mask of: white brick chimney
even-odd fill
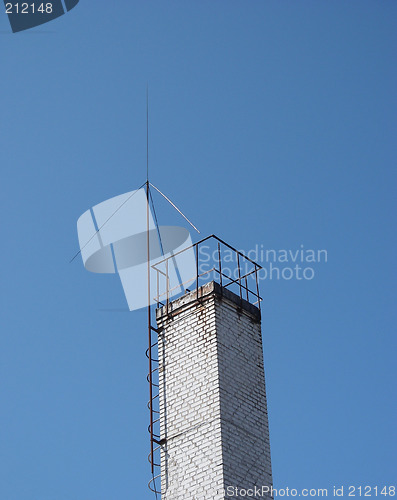
[[[157,310],[157,322],[159,330],[160,433],[162,446],[161,461],[161,487],[163,500],[219,500],[227,498],[247,498],[246,490],[253,490],[252,498],[271,498],[269,494],[263,494],[272,484],[272,475],[261,332],[260,313],[258,308],[213,281],[198,289],[198,298],[195,290],[169,304]]]

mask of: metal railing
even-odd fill
[[[197,298],[200,286],[212,280],[218,282],[222,288],[232,290],[243,299],[256,306],[260,309],[261,297],[259,291],[259,271],[262,267],[244,254],[216,236],[211,235],[190,246],[155,263],[152,267],[157,273],[157,294],[152,299],[157,302],[157,306],[167,306],[167,312],[171,295],[177,291],[192,291],[186,287],[195,281],[196,294]],[[170,287],[170,267],[169,262],[177,256],[192,249],[194,250],[196,271],[194,275],[174,286]]]

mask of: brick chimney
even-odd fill
[[[272,485],[272,476],[261,328],[261,313],[257,307],[217,283],[212,281],[158,309],[156,316],[159,333],[159,380],[161,459],[161,488],[163,500],[219,500],[229,498],[271,498],[270,493],[266,493]]]

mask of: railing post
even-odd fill
[[[257,270],[257,266],[255,263],[255,273],[256,287],[257,291],[258,307],[260,311],[261,309],[261,303],[259,291],[258,276]]]
[[[157,288],[157,298],[156,296],[157,302],[156,300],[157,304],[157,309],[159,306],[159,299],[160,295],[159,282],[159,272],[156,268],[156,272]]]
[[[196,300],[198,300],[199,278],[199,259],[198,244],[196,244]]]
[[[220,285],[222,289],[222,273],[221,256],[220,244],[218,241],[218,263],[219,269],[220,281]]]
[[[242,299],[242,291],[241,282],[241,278],[240,261],[239,254],[237,251],[237,255],[238,271],[239,284],[240,294],[240,299]]]
[[[168,258],[166,261],[166,312],[168,316],[169,308],[169,283],[168,266]]]

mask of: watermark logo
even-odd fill
[[[13,33],[30,29],[53,20],[61,16],[75,7],[79,2],[79,0],[53,0],[49,1],[29,0],[29,2],[23,2],[17,1],[11,2],[4,0],[5,11],[8,16]]]
[[[328,262],[328,252],[324,249],[320,249],[306,248],[302,243],[298,248],[286,249],[271,249],[267,248],[262,244],[258,244],[247,252],[241,251],[244,255],[261,266],[257,273],[258,280],[272,280],[276,281],[281,280],[288,281],[292,280],[303,281],[311,281],[315,276],[319,265],[323,265]],[[236,265],[234,251],[226,249],[223,253],[222,260],[222,272],[232,280],[237,280],[239,275],[244,275],[250,273],[250,263],[247,261],[240,262],[240,270]],[[201,245],[199,251],[200,272],[205,273],[211,267],[211,263],[218,259],[217,250],[212,251],[210,246]]]
[[[190,233],[186,228],[174,226],[156,226],[155,222],[145,189],[140,189],[116,196],[96,205],[82,214],[77,221],[77,228],[80,247],[80,252],[84,265],[87,270],[96,273],[110,273],[119,275],[130,311],[134,310],[164,301],[183,292],[185,287],[195,281],[196,263]]]

